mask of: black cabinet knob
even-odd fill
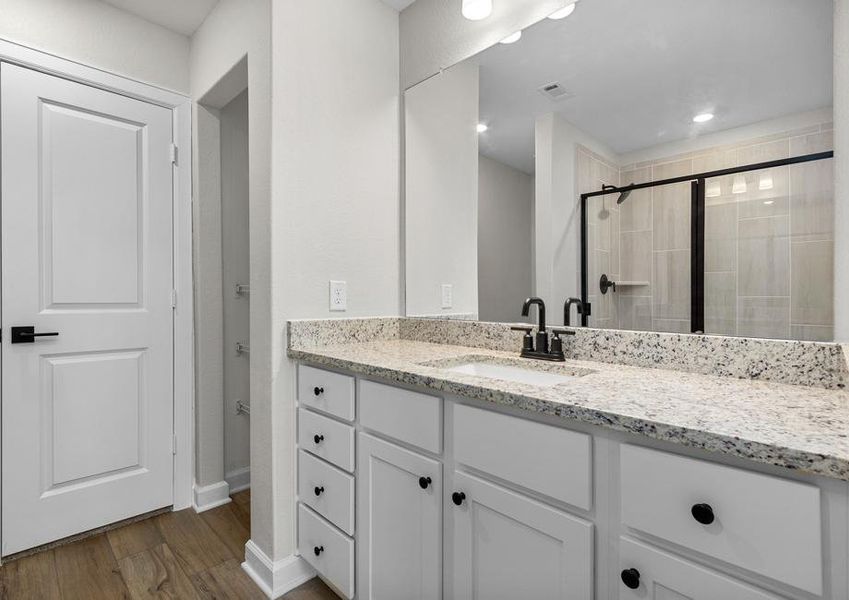
[[[325,490],[323,486],[319,487],[320,486],[316,486],[314,489],[314,492],[317,497],[321,495]]]
[[[317,396],[318,396],[324,393],[324,388],[322,387],[314,387],[314,395]]]
[[[315,547],[314,548],[314,552],[315,556],[319,556],[324,550],[323,546],[317,546]]]
[[[454,492],[452,495],[452,500],[454,504],[458,506],[462,505],[466,498],[465,492]]]
[[[419,478],[419,484],[422,489],[426,489],[431,485],[432,481],[431,477],[424,477],[424,476]]]
[[[314,443],[317,445],[321,443],[325,439],[323,435],[317,434],[315,434],[313,440],[314,438]]]
[[[695,520],[704,525],[709,525],[714,522],[715,518],[714,512],[711,506],[705,503],[700,503],[692,506],[691,513]]]
[[[624,585],[630,589],[637,589],[640,584],[640,573],[637,569],[633,568],[622,570],[621,575],[621,579]]]

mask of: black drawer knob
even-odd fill
[[[315,556],[319,556],[324,550],[323,546],[317,546],[315,547],[314,548],[314,552]]]
[[[324,388],[322,387],[314,387],[314,394],[315,396],[319,396],[324,393]]]
[[[633,568],[622,570],[621,575],[621,579],[624,585],[630,589],[637,589],[640,584],[640,573],[637,569]]]
[[[313,440],[314,438],[314,443],[317,445],[321,443],[325,439],[323,435],[317,434],[315,434]]]
[[[431,485],[432,481],[431,477],[420,477],[419,480],[419,484],[422,489],[426,489]]]
[[[323,486],[319,487],[320,486],[316,486],[314,489],[314,492],[317,497],[321,495],[325,490]]]
[[[691,513],[695,520],[704,525],[709,525],[714,522],[715,518],[714,512],[711,506],[705,503],[700,503],[692,506]]]
[[[454,504],[458,506],[462,505],[466,498],[466,494],[463,492],[454,492],[452,495],[452,500]]]

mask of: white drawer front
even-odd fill
[[[663,552],[633,540],[622,539],[620,547],[619,594],[620,600],[643,600],[650,598],[704,600],[780,600],[779,597],[710,570],[696,565],[674,555]],[[629,583],[633,588],[626,585],[625,580]]]
[[[311,411],[301,408],[298,412],[298,444],[300,448],[324,459],[349,472],[354,472],[354,455],[355,435],[353,427],[339,422]]]
[[[375,431],[435,453],[441,452],[442,446],[442,402],[441,398],[373,382],[361,380],[359,392],[360,402],[360,425]]]
[[[348,534],[353,536],[354,528],[354,478],[350,475],[317,458],[301,450],[299,454],[298,492],[300,501],[307,505],[326,518]]]
[[[592,493],[591,436],[503,414],[455,403],[453,440],[455,457],[458,462],[588,511],[592,505]]]
[[[353,377],[303,365],[298,367],[298,398],[300,403],[320,411],[328,413],[352,422],[355,418],[354,383]]]
[[[338,531],[316,514],[300,503],[298,509],[298,546],[301,556],[335,587],[341,593],[350,600],[354,594],[354,541]]]
[[[773,579],[819,595],[823,587],[820,490],[814,486],[639,447],[623,445],[620,452],[622,519],[625,525],[656,536]]]

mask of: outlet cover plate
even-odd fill
[[[345,281],[337,281],[331,280],[329,283],[329,311],[347,311],[347,286]]]
[[[442,284],[441,289],[442,302],[441,303],[443,309],[449,309],[453,307],[453,284]]]

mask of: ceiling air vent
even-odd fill
[[[573,97],[574,95],[561,86],[558,82],[551,82],[537,89],[539,92],[551,100],[558,101]]]

